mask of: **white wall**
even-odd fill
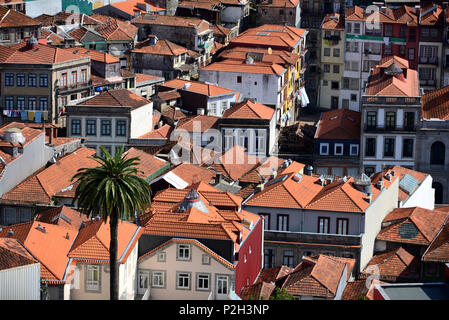
[[[435,189],[432,188],[432,183],[433,179],[431,175],[428,175],[421,183],[420,187],[400,206],[403,208],[415,207],[418,206],[430,210],[434,210],[435,206]]]
[[[40,300],[40,263],[37,263],[29,265],[7,269],[0,271],[0,300]]]
[[[131,112],[130,138],[137,138],[142,135],[152,130],[153,126],[152,124],[153,106],[153,102],[133,110]]]

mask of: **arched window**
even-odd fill
[[[431,187],[435,189],[435,204],[442,204],[443,202],[443,185],[439,182],[433,182]]]
[[[430,160],[430,164],[439,165],[444,165],[445,161],[445,145],[441,141],[437,141],[432,144],[431,149]]]

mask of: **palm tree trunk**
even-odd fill
[[[117,249],[118,219],[118,213],[114,210],[110,216],[110,233],[111,237],[110,242],[110,300],[118,300],[118,276],[117,253]]]

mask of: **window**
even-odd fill
[[[12,73],[6,73],[5,76],[5,86],[14,86],[14,74]]]
[[[348,233],[348,228],[349,220],[345,218],[337,218],[337,227],[336,234],[347,235]]]
[[[331,81],[331,89],[338,90],[339,88],[339,82],[337,81]]]
[[[323,67],[323,69],[325,73],[329,73],[330,71],[330,65],[328,64],[324,64]]]
[[[60,86],[63,88],[67,87],[67,73],[62,73],[61,75],[60,82]]]
[[[228,276],[217,276],[217,294],[221,294],[223,295],[228,294]]]
[[[385,24],[384,27],[384,36],[391,37],[393,33],[393,26],[390,24]]]
[[[37,75],[35,74],[29,74],[28,77],[28,87],[36,87],[37,85]]]
[[[338,65],[333,65],[333,73],[339,73],[340,71],[339,67],[341,66]]]
[[[431,145],[430,158],[430,164],[433,165],[444,165],[445,163],[445,145],[444,143],[440,141],[436,141]]]
[[[149,271],[143,270],[139,270],[138,273],[138,288],[140,292],[145,292],[146,290],[149,286]]]
[[[343,109],[348,109],[349,107],[349,99],[343,99],[342,102]]]
[[[5,106],[8,110],[12,110],[14,107],[14,97],[8,96],[5,99]]]
[[[104,136],[110,136],[111,134],[111,120],[101,120],[101,135]]]
[[[289,227],[288,225],[289,223],[289,216],[284,214],[278,214],[277,217],[277,230],[280,231],[288,231]]]
[[[330,218],[328,217],[318,217],[318,233],[330,233]]]
[[[349,52],[355,52],[355,53],[359,52],[359,42],[351,41],[347,41],[346,44],[346,51]]]
[[[283,265],[285,265],[289,267],[294,267],[293,261],[294,259],[293,251],[289,250],[284,250],[283,255]]]
[[[260,213],[260,215],[264,217],[264,230],[270,230],[270,214],[268,213]]]
[[[242,83],[242,77],[241,76],[237,76],[237,83]]]
[[[81,133],[81,120],[79,119],[72,119],[71,122],[71,135],[80,135]]]
[[[39,86],[42,87],[48,87],[48,75],[46,74],[40,74],[39,77]]]
[[[191,260],[190,247],[191,249],[190,245],[184,244],[178,244],[177,249],[177,260]]]
[[[404,138],[403,140],[403,144],[402,157],[413,157],[413,150],[414,140],[409,138]]]
[[[100,291],[100,266],[96,265],[87,265],[86,268],[86,291]]]
[[[234,143],[234,136],[231,130],[225,130],[225,134],[224,136],[225,142],[224,140],[225,148],[226,150],[232,148]]]
[[[411,60],[415,60],[415,48],[409,48],[408,53],[408,59]]]
[[[414,129],[414,125],[415,119],[414,121],[415,116],[415,112],[405,112],[404,115],[404,130],[408,130],[412,131]]]
[[[327,143],[320,143],[320,155],[328,155],[329,153],[329,144]]]
[[[353,156],[358,156],[359,150],[359,145],[357,144],[350,144],[350,155]]]
[[[352,33],[352,24],[350,23],[346,23],[346,33]]]
[[[367,125],[367,129],[372,129],[376,128],[377,124],[377,112],[375,111],[368,111],[367,114],[367,119],[366,121]]]
[[[205,265],[210,265],[210,255],[206,254],[203,254],[202,257],[202,264]]]
[[[336,57],[340,57],[340,49],[338,48],[334,48],[333,51],[333,56]]]
[[[213,115],[217,115],[217,103],[215,102],[213,103],[211,103],[210,106],[210,114]]]
[[[324,54],[323,52],[324,56],[330,56],[330,48],[324,48]]]
[[[374,60],[364,60],[363,63],[363,67],[362,71],[365,72],[370,72],[370,69],[376,65],[378,64],[378,62]]]
[[[400,45],[399,48],[399,55],[401,56],[405,56],[406,50],[406,46],[404,45]]]
[[[385,138],[384,141],[384,156],[387,157],[394,157],[395,145],[395,139],[393,138]]]
[[[353,101],[357,101],[357,94],[351,94],[350,98],[352,102]],[[358,85],[358,82],[357,83]]]
[[[386,112],[385,119],[385,128],[388,130],[394,130],[396,127],[396,112]]]
[[[126,136],[126,121],[124,120],[117,120],[116,123],[116,136]]]
[[[400,36],[398,37],[402,38],[405,38],[406,36],[407,27],[405,25],[401,25],[400,30]]]
[[[86,120],[86,135],[96,135],[96,120]]]
[[[166,260],[166,253],[164,252],[159,252],[157,255],[157,261],[160,262],[165,262]]]
[[[323,86],[328,86],[328,80],[323,80]]]
[[[76,85],[78,81],[77,76],[77,71],[72,71],[71,76],[71,85],[74,86]]]
[[[343,144],[339,143],[335,143],[334,146],[334,155],[343,155],[343,153],[344,149]]]
[[[37,108],[37,101],[36,97],[29,97],[28,100],[28,109],[31,110],[36,110]]]
[[[270,268],[274,267],[274,250],[272,249],[264,249],[264,268]]]
[[[222,101],[221,104],[221,111],[223,112],[227,109],[228,103],[226,100],[224,101]]]
[[[40,98],[39,100],[39,104],[40,110],[45,111],[43,110],[48,110],[48,98],[44,97],[46,98]]]
[[[416,41],[416,29],[408,28],[409,30],[409,35],[408,40],[412,41],[412,42]]]
[[[16,79],[16,86],[19,87],[25,87],[25,74],[21,73],[18,73]]]
[[[392,54],[392,45],[390,44],[385,44],[384,47],[384,55],[387,56]]]
[[[17,109],[20,110],[24,110],[25,108],[25,98],[23,97],[17,97]]]
[[[192,274],[185,272],[177,272],[177,284],[176,288],[179,289],[183,289],[190,290],[190,275]]]
[[[197,274],[196,289],[197,290],[204,290],[209,291],[210,289],[210,274]]]
[[[87,82],[87,69],[82,69],[81,72],[81,82],[84,84],[88,83]]]
[[[367,54],[372,54],[377,55],[381,54],[381,50],[382,46],[381,43],[367,42],[365,42],[364,45],[364,53]]]
[[[10,30],[3,30],[3,40],[10,40],[9,31]]]
[[[165,272],[163,271],[153,271],[152,274],[152,287],[156,287],[163,288],[165,287]]]
[[[375,167],[368,166],[367,168],[366,166],[364,171],[365,173],[369,178],[375,171]]]
[[[353,31],[353,33],[356,34],[360,34],[360,23],[354,23],[353,28],[354,26]]]
[[[366,138],[366,145],[365,156],[375,156],[376,148],[376,138]]]

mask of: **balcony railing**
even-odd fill
[[[277,241],[298,242],[320,244],[344,245],[345,246],[360,246],[362,234],[358,235],[347,235],[327,234],[321,233],[299,232],[289,232],[273,230],[266,230],[264,233],[264,239],[266,240]]]
[[[375,126],[365,125],[364,127],[364,131],[367,132],[416,132],[417,128],[415,125],[411,126]]]
[[[88,88],[92,86],[92,81],[90,80],[87,82],[79,82],[75,84],[71,84],[64,86],[60,86],[55,89],[60,92],[64,92],[80,90]]]
[[[362,104],[365,105],[372,105],[370,104],[379,105],[379,104],[386,105],[417,105],[421,106],[421,104],[420,97],[388,97],[368,96],[363,96],[362,99]]]

